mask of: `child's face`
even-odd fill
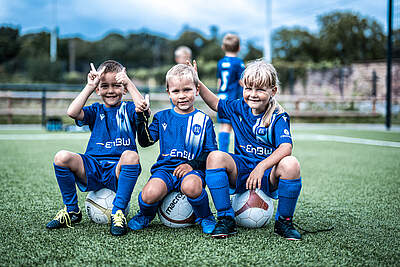
[[[195,85],[191,79],[174,77],[168,80],[168,87],[169,87],[167,91],[170,98],[175,107],[174,109],[179,113],[183,113],[184,114],[192,112],[194,109],[193,104],[194,106],[195,97],[199,94],[198,89]]]
[[[113,107],[118,106],[121,102],[122,97],[125,93],[125,89],[122,83],[117,83],[116,78],[115,80],[116,73],[112,72],[109,72],[102,75],[98,87],[96,88],[96,92],[102,99],[106,107]]]
[[[243,96],[245,101],[249,106],[252,110],[254,115],[257,115],[263,113],[267,108],[270,98],[274,96],[277,90],[277,88],[276,87],[270,88],[265,88],[267,87],[262,88],[248,87],[244,86],[243,92]]]

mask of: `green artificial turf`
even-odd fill
[[[52,162],[55,153],[62,149],[83,153],[88,140],[75,138],[55,140],[0,140],[0,233],[1,237],[0,254],[0,265],[117,265],[191,265],[195,266],[206,265],[309,265],[313,266],[354,265],[365,266],[398,265],[400,258],[400,229],[398,225],[400,196],[400,148],[384,147],[324,141],[295,141],[294,154],[301,163],[303,186],[295,214],[295,222],[308,230],[321,229],[334,225],[333,231],[314,234],[305,234],[301,242],[288,241],[273,234],[273,220],[262,229],[250,229],[240,228],[237,235],[224,240],[216,240],[202,234],[199,226],[182,229],[167,228],[156,218],[147,229],[137,232],[130,231],[125,237],[114,237],[109,234],[109,226],[92,223],[84,213],[84,220],[72,229],[46,230],[45,225],[63,205],[53,171]],[[150,168],[158,154],[157,146],[139,150],[143,170],[132,196],[129,220],[138,210],[137,197],[140,190],[148,179]],[[384,132],[348,130],[321,132],[317,133],[367,138],[378,140],[399,141],[399,132],[389,136]],[[80,207],[84,208],[85,193],[78,192]],[[0,136],[13,134],[13,132],[0,132]],[[310,132],[298,130],[294,133],[305,134]],[[43,133],[28,132],[32,135]]]

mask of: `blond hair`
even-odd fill
[[[223,38],[222,45],[222,49],[227,52],[238,52],[240,47],[240,40],[237,34],[227,33]]]
[[[261,59],[259,59],[249,63],[243,73],[241,78],[242,82],[246,88],[266,88],[270,89],[273,88],[278,87],[279,83],[277,72],[273,65],[268,63]],[[286,111],[283,108],[276,100],[272,95],[267,105],[266,111],[262,119],[264,126],[267,127],[270,125],[272,116],[275,111],[280,114]]]
[[[174,66],[167,72],[166,77],[166,83],[167,91],[169,88],[169,83],[168,83],[171,78],[187,79],[193,82],[196,87],[197,88],[199,84],[199,80],[198,75],[194,68],[188,65],[184,64],[178,64]]]

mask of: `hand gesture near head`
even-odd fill
[[[101,76],[104,72],[105,71],[105,67],[104,67],[99,71],[96,70],[93,63],[90,63],[91,70],[90,71],[88,74],[87,79],[87,83],[94,91],[98,85],[100,81]]]
[[[128,77],[126,72],[126,68],[124,67],[121,71],[116,74],[115,78],[117,82],[118,83],[123,84],[125,88],[126,88],[129,81],[130,81],[129,77]]]
[[[192,64],[189,60],[186,60],[186,65],[193,67],[196,72],[198,73],[197,63],[196,60],[193,60]]]

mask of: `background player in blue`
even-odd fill
[[[236,225],[234,219],[234,212],[230,204],[229,193],[230,188],[236,192],[242,192],[247,189],[251,190],[259,188],[271,197],[279,199],[275,219],[274,233],[290,240],[301,240],[301,235],[293,226],[292,220],[298,197],[302,186],[300,174],[300,165],[296,158],[292,156],[292,139],[290,131],[289,116],[277,102],[274,97],[277,91],[278,79],[275,68],[271,65],[262,60],[258,60],[248,65],[243,74],[241,81],[244,87],[243,98],[239,100],[220,100],[200,82],[200,95],[210,108],[218,112],[220,117],[230,119],[235,133],[235,154],[230,154],[219,151],[214,151],[210,153],[207,159],[206,181],[211,193],[218,215],[218,222],[211,236],[222,238],[236,233]]]
[[[241,75],[244,70],[245,66],[243,62],[237,55],[240,49],[240,40],[238,36],[234,34],[229,33],[224,36],[222,43],[222,48],[226,55],[218,62],[217,69],[217,76],[218,98],[225,100],[231,100],[240,99],[242,96],[242,88],[239,82]],[[230,134],[232,127],[229,118],[221,118],[217,113],[217,120],[220,124],[218,139],[219,145],[219,150],[226,152],[229,152]]]
[[[76,188],[75,184],[83,191],[95,191],[105,187],[116,192],[116,196],[113,203],[114,207],[112,211],[110,231],[112,235],[123,235],[128,231],[124,212],[130,200],[132,192],[140,172],[139,158],[135,141],[136,132],[135,113],[135,104],[131,102],[122,102],[121,100],[124,94],[129,91],[134,101],[138,101],[143,98],[135,86],[127,76],[124,67],[116,61],[108,60],[101,64],[97,71],[91,63],[91,70],[87,78],[87,85],[69,106],[67,113],[71,118],[75,119],[78,126],[89,125],[92,133],[85,154],[79,154],[63,150],[55,154],[54,163],[55,175],[66,207],[58,212],[54,219],[45,226],[50,229],[55,229],[63,227],[71,227],[72,223],[80,222],[82,217],[78,204]],[[89,106],[84,106],[88,98],[95,91],[102,99],[104,104],[95,103]]]
[[[151,169],[151,177],[139,195],[138,199],[140,210],[129,222],[128,226],[133,230],[139,230],[147,227],[156,214],[159,203],[171,190],[178,190],[187,196],[188,201],[192,206],[198,222],[202,227],[204,233],[210,234],[215,229],[215,220],[209,207],[209,201],[205,186],[204,176],[206,158],[210,152],[217,149],[215,134],[212,121],[206,114],[194,108],[195,97],[198,93],[198,76],[193,68],[184,64],[178,64],[171,68],[166,75],[166,84],[169,97],[174,105],[172,109],[163,110],[155,114],[151,125],[147,128],[147,117],[143,112],[146,108],[146,104],[138,105],[136,110],[138,115],[138,141],[141,146],[149,146],[159,140],[160,154]]]

